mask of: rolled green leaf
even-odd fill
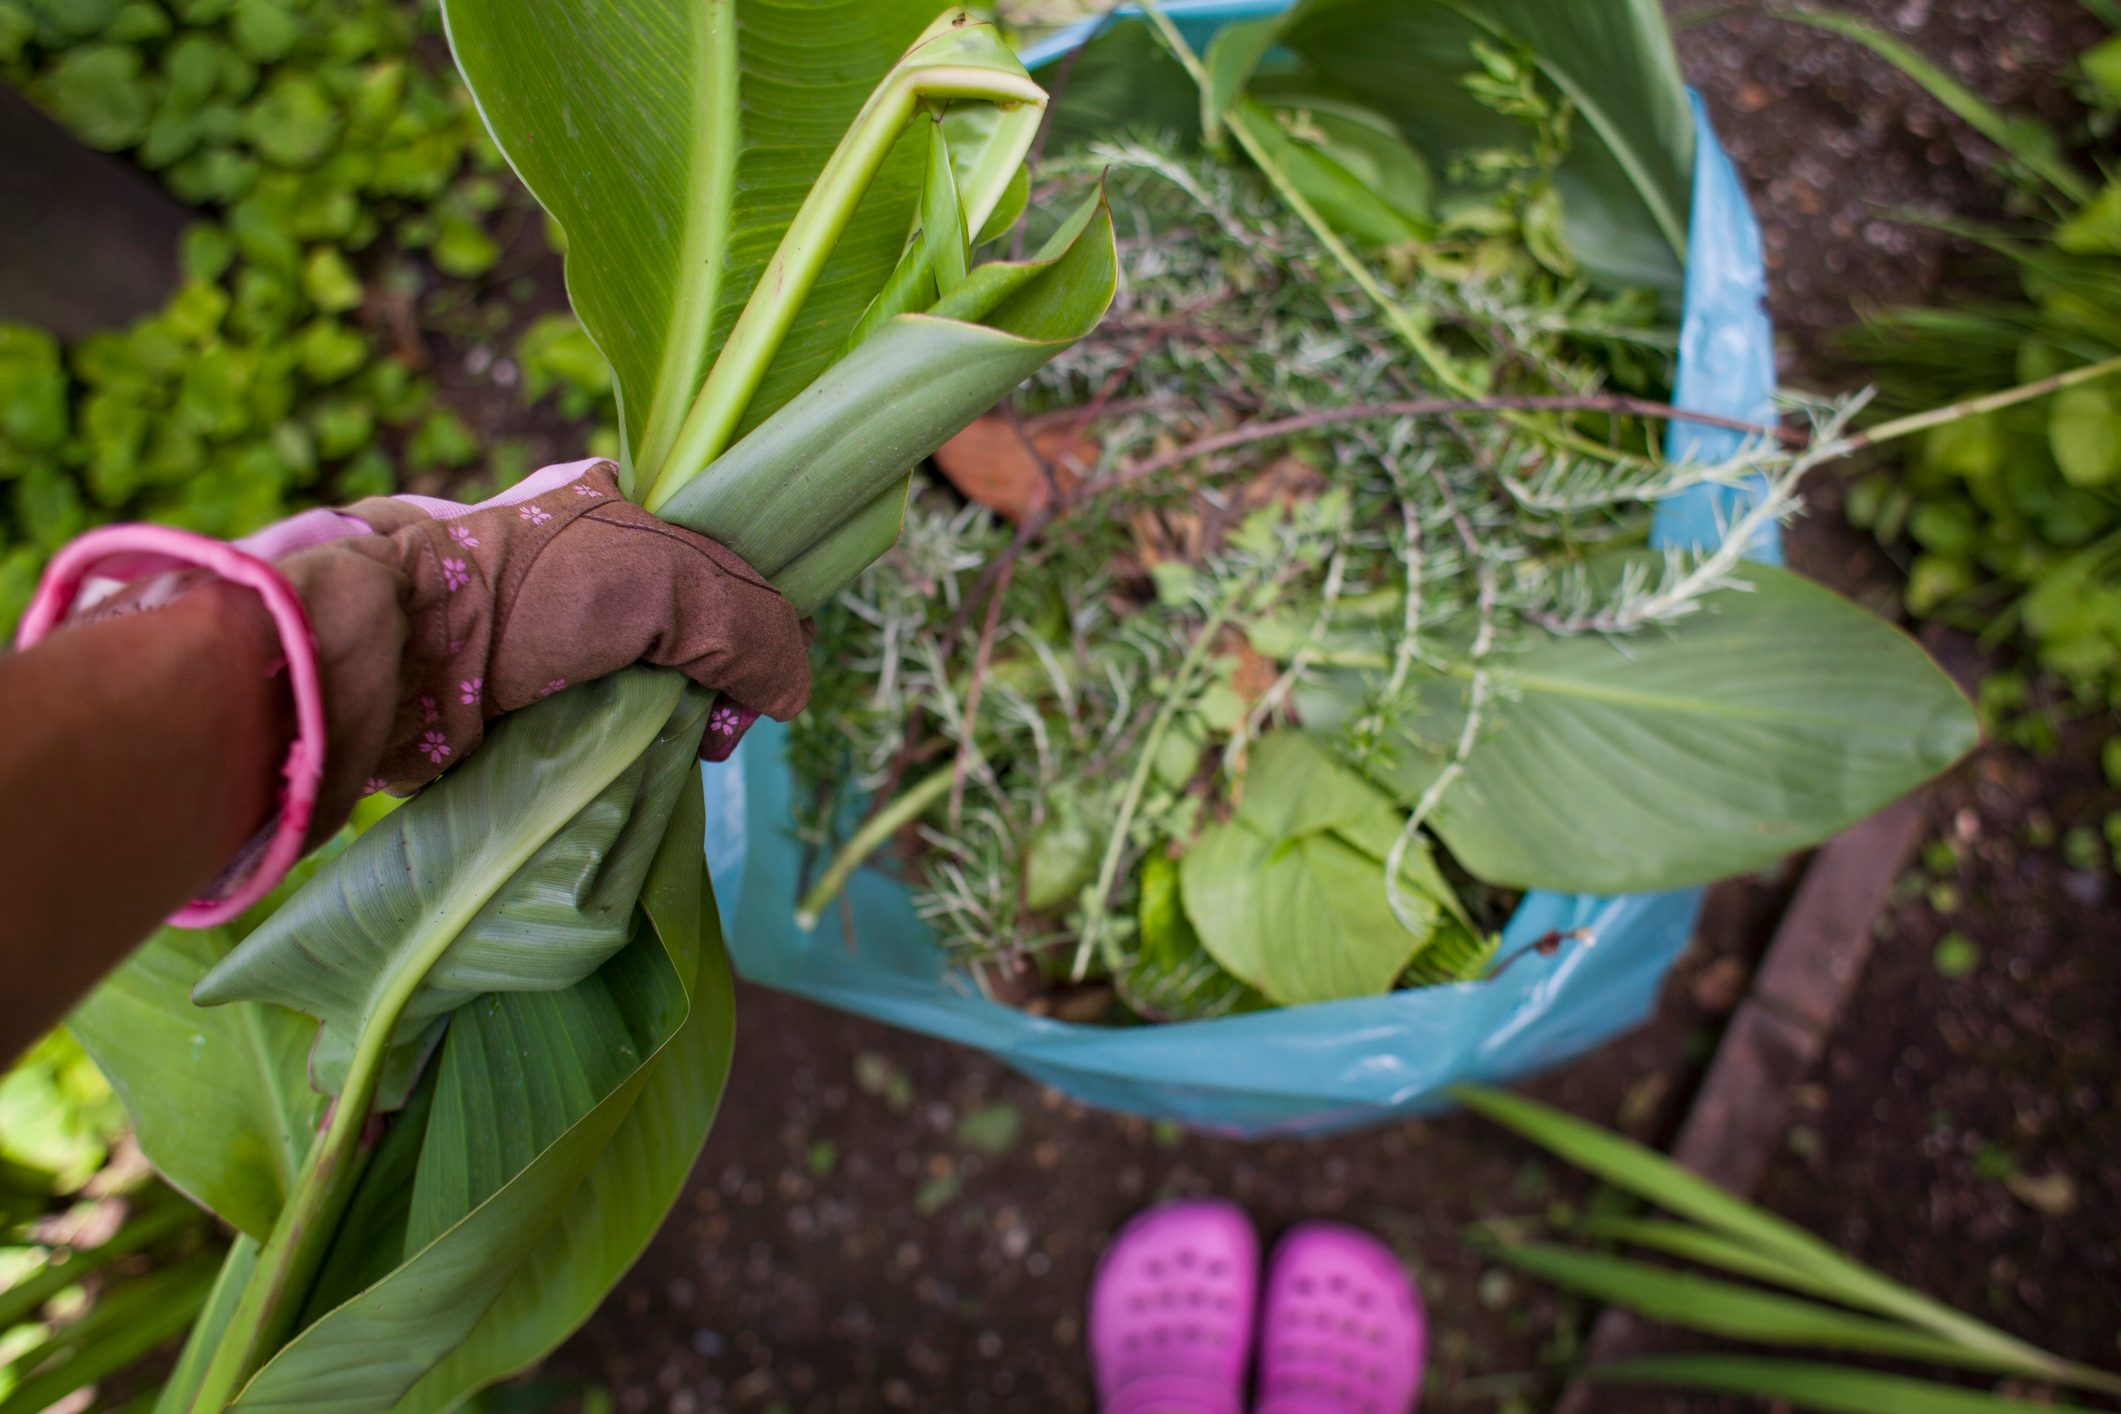
[[[686,791],[645,890],[630,945],[592,978],[560,994],[491,996],[457,1015],[440,1058],[400,1262],[290,1341],[244,1388],[233,1409],[351,1413],[398,1408],[441,1409],[542,1355],[588,1313],[653,1233],[705,1136],[728,1068],[729,982],[696,849],[702,819],[697,774],[688,770]],[[569,1067],[584,1057],[609,1088],[577,1087]],[[600,1030],[615,1025],[633,1038],[586,1057]],[[565,1243],[538,1240],[564,1220]]]
[[[410,1414],[453,1409],[465,1393],[523,1370],[548,1353],[589,1316],[652,1239],[693,1168],[729,1078],[734,1036],[733,984],[713,894],[697,852],[704,809],[695,777],[641,903],[673,958],[688,944],[698,953],[687,1016],[600,1157],[553,1223],[567,1241],[538,1243],[474,1329],[401,1400],[397,1410]]]
[[[885,324],[797,398],[670,498],[661,514],[727,544],[787,591],[799,587],[798,609],[809,611],[867,566],[866,544],[853,541],[838,564],[810,560],[797,586],[777,578],[842,525],[862,516],[884,518],[877,498],[897,493],[907,470],[1097,323],[1116,290],[1117,268],[1109,211],[1100,199],[1084,206],[1032,262],[983,264],[928,314],[900,316]]]

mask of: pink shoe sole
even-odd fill
[[[1164,1205],[1137,1216],[1110,1245],[1101,1261],[1090,1298],[1088,1341],[1099,1405],[1104,1414],[1240,1414],[1258,1291],[1258,1241],[1247,1217],[1232,1204],[1209,1199]]]
[[[1411,1414],[1418,1402],[1426,1345],[1426,1320],[1418,1296],[1397,1258],[1380,1241],[1338,1224],[1314,1223],[1295,1228],[1275,1249],[1268,1274],[1262,1323],[1258,1414]]]

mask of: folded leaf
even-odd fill
[[[1182,904],[1181,863],[1160,852],[1144,858],[1140,873],[1139,944],[1126,956],[1124,969],[1115,976],[1118,987],[1130,1006],[1148,1016],[1175,1021],[1262,1010],[1270,1003],[1227,971],[1204,948]]]
[[[867,541],[852,542],[838,564],[812,559],[798,581],[777,578],[839,527],[862,516],[883,523],[877,498],[898,496],[906,471],[1098,322],[1116,290],[1117,267],[1109,212],[1098,199],[1083,207],[1031,262],[983,264],[928,314],[898,316],[883,325],[796,398],[673,495],[660,511],[666,518],[723,541],[766,574],[807,613],[866,567],[873,554]]]
[[[437,788],[406,804],[347,848],[203,979],[193,994],[202,1005],[263,1000],[317,1017],[324,1024],[313,1067],[317,1084],[336,1094],[355,1046],[379,1021],[394,1028],[394,1048],[405,1060],[387,1085],[401,1102],[435,1019],[483,992],[562,990],[593,972],[626,942],[634,902],[697,749],[708,697],[674,673],[640,668],[558,694],[497,724],[485,744]]]
[[[644,1245],[697,1153],[726,1077],[729,1031],[728,978],[698,860],[702,816],[697,775],[687,770],[688,788],[659,851],[629,946],[591,977],[560,993],[490,995],[454,1018],[432,1085],[400,1263],[302,1331],[245,1388],[234,1409],[355,1412],[452,1406],[466,1394],[536,1358],[579,1322]],[[627,1039],[607,1045],[614,1028]]]
[[[734,989],[711,887],[698,859],[704,809],[696,777],[643,896],[643,906],[674,960],[696,950],[690,1014],[662,1055],[618,1129],[552,1226],[565,1240],[538,1243],[473,1331],[399,1403],[402,1414],[450,1409],[466,1392],[521,1370],[547,1354],[592,1312],[654,1236],[697,1160],[728,1080],[734,1033]]]

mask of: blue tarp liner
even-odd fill
[[[1497,979],[1211,1020],[1149,1026],[1095,1027],[1036,1017],[984,998],[969,980],[949,969],[902,881],[865,869],[813,935],[793,923],[802,851],[789,836],[791,776],[784,759],[786,729],[762,720],[729,763],[706,767],[707,849],[737,970],[748,980],[985,1052],[1093,1106],[1169,1120],[1203,1131],[1246,1136],[1317,1134],[1444,1107],[1444,1089],[1459,1082],[1502,1082],[1572,1058],[1642,1021],[1695,926],[1701,889],[1610,898],[1531,893],[1505,928],[1503,957],[1555,931],[1585,930],[1591,941],[1522,956]],[[1683,408],[1755,424],[1774,422],[1775,376],[1760,234],[1739,181],[1696,98],[1697,147],[1677,401]],[[1652,532],[1657,545],[1708,541],[1747,491],[1704,486],[1660,508]],[[1219,22],[1279,11],[1280,0],[1168,4],[1199,44]],[[1667,445],[1670,456],[1716,462],[1740,450],[1739,433],[1675,423]],[[1047,61],[1086,36],[1077,31],[1026,54],[1027,62]],[[1762,558],[1780,559],[1771,536],[1755,548]]]

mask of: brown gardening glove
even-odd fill
[[[486,720],[637,662],[669,667],[724,695],[713,711],[702,755],[720,760],[759,713],[786,721],[804,708],[810,688],[806,631],[791,606],[735,553],[648,513],[620,496],[611,463],[548,468],[497,500],[467,507],[421,497],[371,498],[335,514],[362,527],[274,560],[307,608],[317,645],[326,721],[325,773],[309,838],[319,842],[342,824],[360,796],[380,789],[404,795],[430,782],[480,744]]]

